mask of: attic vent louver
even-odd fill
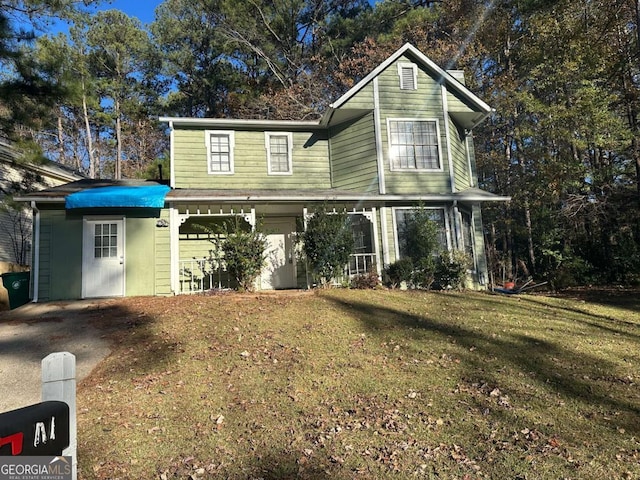
[[[398,71],[400,79],[400,89],[405,90],[415,90],[417,87],[417,76],[416,65],[412,64],[398,64]]]

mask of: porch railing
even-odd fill
[[[179,294],[194,294],[216,289],[226,289],[230,287],[229,277],[224,265],[224,262],[205,257],[180,260],[179,265]],[[359,253],[351,255],[348,263],[345,267],[342,279],[335,279],[336,284],[340,284],[342,280],[349,280],[358,275],[365,274],[376,268],[376,257],[375,253]]]
[[[179,261],[179,294],[201,293],[202,292],[215,289],[224,289],[229,287],[228,276],[225,268],[222,262],[217,262],[207,258],[194,258]]]
[[[349,278],[357,275],[364,274],[376,268],[376,257],[375,253],[357,253],[355,254],[351,254],[349,262],[345,268],[344,274]]]

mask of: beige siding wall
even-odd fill
[[[21,216],[0,212],[0,260],[12,263],[18,263],[15,252],[12,236],[19,241],[23,239],[30,245],[32,240],[32,216],[31,207],[25,203],[25,208]],[[25,178],[32,179],[27,182],[33,191],[43,190],[43,189],[64,184],[66,180],[49,176],[44,173],[37,173],[24,167],[0,160],[0,202],[4,197],[3,191],[13,191],[12,183],[22,183]],[[26,263],[30,263],[32,253],[29,249],[26,253]]]
[[[332,163],[332,169],[333,187],[341,189],[375,193],[379,191],[375,136],[374,115],[370,113],[361,118],[346,123],[332,129],[331,133],[330,148]]]
[[[248,189],[253,188],[330,188],[330,171],[328,159],[328,141],[325,135],[309,132],[293,132],[293,162],[291,175],[269,175],[265,145],[265,135],[263,131],[235,131],[234,164],[234,173],[230,175],[224,174],[208,174],[207,149],[205,143],[205,128],[199,129],[175,129],[174,134],[175,187],[180,188]]]

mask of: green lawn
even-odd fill
[[[640,296],[636,293],[593,295],[593,299],[524,295],[505,296],[476,293],[329,290],[320,292],[125,299],[97,312],[93,321],[113,327],[114,353],[80,386],[78,395],[79,479],[199,478],[263,479],[322,478],[584,479],[640,478]]]

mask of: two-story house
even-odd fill
[[[233,217],[254,227],[258,222],[268,238],[268,253],[258,289],[302,288],[308,286],[308,275],[296,249],[296,234],[304,230],[307,220],[317,206],[349,212],[356,245],[346,275],[381,269],[403,256],[399,242],[407,212],[419,205],[432,211],[432,219],[440,225],[442,248],[465,250],[473,256],[472,280],[477,289],[486,285],[486,268],[480,207],[484,201],[509,200],[478,189],[471,131],[491,113],[491,108],[465,87],[461,71],[445,71],[407,43],[329,107],[321,119],[313,121],[283,121],[161,117],[169,126],[171,140],[169,185],[146,182],[81,181],[22,198],[31,201],[37,216],[34,296],[38,300],[123,295],[169,295],[227,286],[224,264],[217,256],[215,225]]]

